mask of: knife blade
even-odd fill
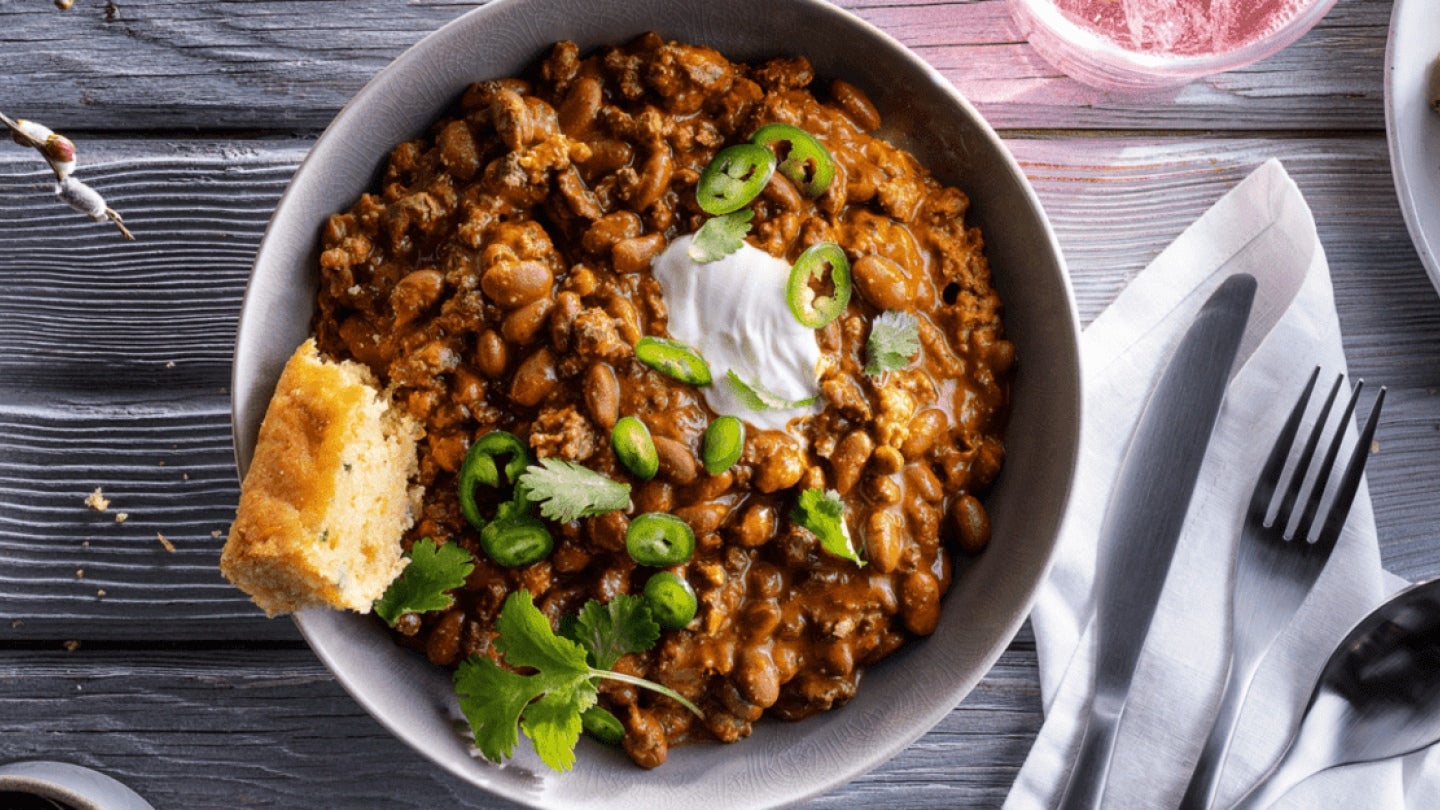
[[[1060,805],[1063,810],[1100,808],[1117,733],[1131,683],[1169,567],[1257,289],[1255,277],[1239,273],[1225,280],[1203,305],[1175,351],[1144,408],[1122,464],[1100,529],[1094,598],[1096,611],[1092,632],[1095,649],[1094,693],[1080,748]]]

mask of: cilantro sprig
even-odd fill
[[[578,464],[553,458],[546,458],[528,468],[519,477],[518,486],[522,488],[530,502],[538,504],[541,514],[548,519],[564,523],[584,517],[599,515],[626,508],[630,500],[630,487]]]
[[[793,520],[816,535],[827,552],[837,557],[851,561],[862,567],[866,564],[858,555],[844,518],[844,504],[837,491],[812,488],[802,492],[792,516]]]
[[[401,615],[448,609],[455,600],[448,592],[461,586],[474,568],[473,558],[466,550],[453,543],[437,545],[433,539],[426,537],[415,543],[407,555],[411,559],[400,575],[373,606],[374,612],[393,627]]]
[[[713,217],[705,221],[697,231],[687,253],[692,260],[699,264],[714,262],[739,250],[743,244],[743,239],[751,229],[750,222],[754,215],[753,209],[745,208],[725,215]]]
[[[520,590],[507,597],[496,623],[495,647],[510,670],[487,658],[473,655],[462,663],[453,677],[461,708],[472,729],[476,745],[488,759],[498,762],[513,755],[521,730],[530,738],[539,757],[551,768],[561,772],[573,768],[583,714],[596,705],[598,679],[617,680],[664,694],[700,717],[702,712],[683,696],[660,684],[609,669],[622,654],[647,650],[658,638],[659,630],[642,598],[622,595],[606,605],[588,601],[572,628],[575,639],[556,634],[528,591]],[[529,669],[531,674],[521,674],[512,669]]]
[[[865,375],[874,376],[906,367],[920,350],[919,324],[915,315],[898,311],[886,311],[876,317],[871,326],[871,331],[866,343],[866,358]]]

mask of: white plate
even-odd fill
[[[1386,56],[1385,91],[1386,128],[1393,173],[1400,204],[1410,235],[1433,284],[1440,290],[1440,116],[1428,106],[1428,85],[1430,73],[1440,52],[1440,0],[1397,0],[1393,9]]]

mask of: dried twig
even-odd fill
[[[134,236],[125,225],[120,214],[108,206],[103,197],[95,190],[73,176],[76,163],[75,146],[69,139],[36,122],[12,119],[0,112],[0,120],[10,131],[15,142],[35,149],[44,157],[57,179],[55,190],[58,197],[72,208],[87,215],[97,222],[113,222],[126,240],[133,240]]]

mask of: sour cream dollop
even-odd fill
[[[733,415],[761,429],[784,430],[791,419],[821,412],[816,368],[820,353],[815,331],[800,325],[785,303],[789,264],[747,244],[723,259],[698,265],[687,253],[693,237],[687,236],[674,240],[653,264],[653,272],[661,286],[667,310],[669,336],[693,346],[709,364],[714,382],[702,390],[709,406],[720,414]],[[746,404],[726,378],[731,371],[747,384],[790,402],[817,398],[815,404],[800,407],[755,409]]]

